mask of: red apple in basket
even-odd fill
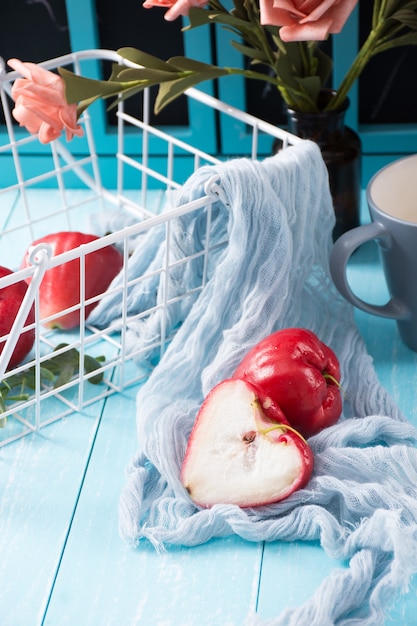
[[[255,388],[248,382],[237,379],[228,379],[214,387],[203,402],[191,433],[181,471],[181,481],[194,502],[203,507],[210,507],[216,504],[233,504],[243,507],[259,506],[280,501],[305,485],[311,476],[313,465],[313,452],[300,434],[290,427],[282,414],[282,422],[277,422],[278,407],[273,405],[273,420],[268,415],[271,403],[266,409],[262,408]]]
[[[11,329],[27,290],[27,283],[22,280],[0,289],[0,337],[7,336]],[[21,332],[9,362],[8,369],[15,367],[25,358],[30,351],[33,345],[35,336],[35,328]],[[29,325],[35,321],[34,307],[33,305],[24,324]],[[0,278],[13,273],[10,269],[0,266]],[[0,354],[3,350],[5,345],[5,341],[0,342]]]
[[[77,258],[47,270],[44,275],[39,289],[40,309],[41,319],[45,319],[80,303],[80,259]],[[108,245],[85,255],[85,300],[94,297],[106,291],[114,277],[119,273],[123,265],[123,255],[113,246]],[[22,267],[28,267],[31,247],[41,243],[51,244],[53,257],[63,253],[89,243],[98,239],[95,235],[78,232],[63,231],[51,234],[34,241],[27,251],[22,262]],[[80,311],[75,309],[43,324],[49,328],[70,329],[80,325]],[[85,314],[86,319],[98,302],[94,302],[86,305]]]

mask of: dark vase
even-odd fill
[[[287,108],[288,130],[296,136],[314,141],[319,145],[329,174],[329,182],[336,219],[333,235],[334,241],[343,233],[359,225],[360,221],[361,179],[361,155],[362,149],[360,137],[355,131],[345,125],[345,114],[350,104],[347,98],[342,107],[333,111],[320,111],[316,113],[309,113]],[[323,91],[323,102],[333,93]]]

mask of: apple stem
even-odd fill
[[[290,426],[285,424],[278,424],[265,428],[257,430],[260,434],[265,436],[270,432],[271,432],[275,430],[280,430],[284,432],[290,431],[291,432],[297,435],[303,442],[307,444],[307,442],[303,436],[297,430]]]
[[[330,374],[328,373],[323,373],[323,377],[328,380],[329,380],[335,384],[339,389],[343,395],[345,397],[346,397],[344,388],[342,386],[338,380]]]

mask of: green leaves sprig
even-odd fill
[[[56,389],[68,383],[79,373],[80,353],[74,348],[67,350],[54,355],[40,364],[40,386]],[[0,382],[0,428],[7,424],[7,418],[1,416],[7,409],[7,403],[22,402],[30,399],[30,392],[36,390],[37,378],[36,366],[32,366],[23,371],[12,375]],[[84,358],[84,374],[90,374],[99,369],[105,360],[104,356],[93,357],[86,354]],[[92,384],[100,384],[103,379],[103,372],[99,372],[87,378],[88,382]],[[61,343],[53,350],[57,353],[69,344]]]
[[[372,28],[337,91],[337,95],[327,108],[335,109],[342,103],[347,96],[350,89],[370,60],[377,55],[394,48],[417,44],[417,0],[374,0],[372,19]]]
[[[273,84],[280,92],[289,107],[311,112],[319,110],[318,99],[320,90],[327,84],[332,68],[332,59],[322,51],[318,41],[305,41],[286,43],[279,38],[280,27],[260,25],[259,0],[233,0],[233,7],[229,10],[218,0],[209,0],[207,8],[194,7],[189,10],[189,24],[184,30],[215,23],[232,34],[231,45],[249,60],[249,68],[226,67],[222,68],[184,57],[176,56],[165,61],[134,48],[123,48],[117,51],[124,58],[143,67],[131,69],[114,64],[109,81],[86,79],[61,68],[60,72],[66,84],[66,96],[69,103],[78,103],[79,114],[97,99],[115,97],[115,102],[126,99],[150,86],[160,85],[155,103],[155,113],[159,113],[164,107],[182,94],[189,88],[207,80],[216,79],[226,75],[239,75]],[[327,110],[338,108],[344,101],[350,89],[372,57],[395,47],[417,44],[417,0],[374,0],[371,30],[340,85],[334,87],[337,93],[326,105]],[[261,65],[264,71],[253,69]]]
[[[111,75],[107,81],[88,79],[74,74],[64,68],[59,68],[59,72],[66,84],[66,98],[69,103],[78,103],[78,113],[80,114],[97,99],[116,98],[114,105],[119,101],[124,100],[154,85],[159,85],[158,95],[155,104],[155,113],[160,112],[164,107],[183,93],[189,88],[201,82],[223,76],[229,73],[226,68],[221,68],[184,57],[174,57],[166,61],[134,48],[127,47],[117,51],[122,57],[144,67],[138,68],[130,68],[113,63]]]

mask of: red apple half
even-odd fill
[[[210,507],[216,504],[233,504],[243,507],[259,506],[280,501],[306,484],[311,475],[313,467],[313,455],[311,449],[303,438],[287,424],[283,415],[281,424],[275,420],[279,407],[274,406],[274,421],[269,418],[261,406],[255,388],[248,382],[237,379],[228,379],[214,387],[203,402],[190,436],[181,472],[181,481],[194,502],[203,507]]]

